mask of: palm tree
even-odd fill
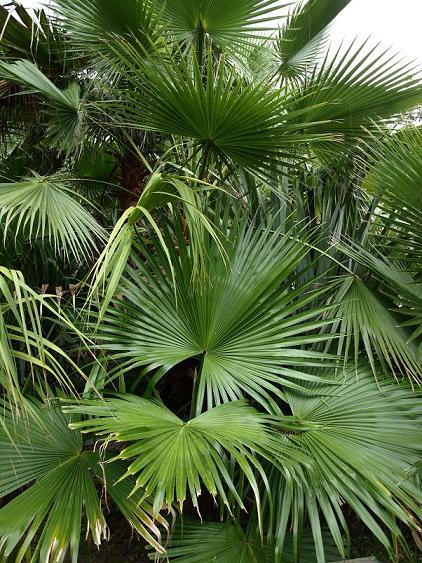
[[[124,0],[56,0],[49,10],[30,13],[18,4],[0,7],[0,137],[0,377],[2,414],[0,424],[0,555],[7,561],[77,561],[83,531],[98,545],[109,539],[107,497],[146,543],[152,560],[185,562],[333,562],[349,553],[348,517],[352,511],[394,560],[398,560],[410,532],[419,545],[422,493],[420,488],[422,315],[421,245],[422,179],[422,135],[408,117],[422,102],[422,86],[417,69],[391,52],[364,42],[327,50],[329,25],[349,1],[309,0],[286,8],[279,0]]]

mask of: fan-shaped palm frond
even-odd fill
[[[79,149],[81,145],[86,139],[86,128],[87,124],[85,100],[81,97],[79,85],[74,81],[63,91],[53,84],[47,76],[32,63],[26,60],[20,60],[12,63],[0,62],[0,78],[13,82],[25,88],[27,92],[37,94],[41,96],[45,104],[42,108],[46,119],[46,126],[52,145],[66,151]]]
[[[340,508],[345,501],[377,538],[390,550],[391,545],[385,530],[389,530],[396,536],[402,536],[395,519],[415,528],[420,517],[421,490],[414,483],[415,464],[420,460],[422,429],[420,396],[407,387],[387,382],[375,382],[369,367],[342,369],[330,376],[338,385],[327,387],[310,385],[307,390],[313,393],[288,392],[288,403],[297,422],[286,424],[280,418],[280,425],[285,427],[289,437],[312,462],[302,475],[296,472],[296,485],[289,482],[276,470],[269,474],[270,487],[272,492],[271,504],[265,505],[274,519],[269,518],[268,534],[278,546],[276,561],[281,563],[284,538],[290,521],[294,527],[296,561],[300,561],[301,526],[306,512],[311,525],[319,563],[325,562],[321,520],[325,520],[340,552],[344,555],[343,539],[339,528],[347,526]]]
[[[421,363],[417,356],[417,348],[409,342],[410,334],[400,325],[401,321],[390,309],[394,309],[393,302],[384,299],[356,276],[346,276],[342,280],[337,292],[333,296],[332,301],[340,304],[331,312],[339,319],[333,325],[333,331],[341,333],[338,343],[338,353],[343,355],[347,359],[350,353],[353,355],[355,364],[359,363],[361,354],[361,344],[363,344],[365,352],[375,375],[378,369],[377,360],[382,363],[384,373],[392,373],[398,376],[403,375],[416,383],[421,382]]]
[[[406,538],[420,533],[422,412],[419,387],[422,383],[422,172],[421,131],[410,124],[422,102],[422,81],[418,67],[368,42],[349,44],[326,54],[329,25],[350,0],[298,0],[282,28],[283,0],[53,0],[45,10],[26,10],[12,0],[0,12],[0,560],[33,563],[62,563],[86,558],[77,550],[85,531],[92,546],[108,538],[106,507],[115,505],[109,522],[129,523],[153,550],[150,559],[197,563],[322,563],[346,558],[352,550],[347,525],[365,526],[398,560]],[[183,517],[194,518],[195,507],[208,523],[183,523]],[[170,531],[169,541],[161,541],[160,530]],[[168,511],[174,527],[160,513]]]
[[[142,50],[149,52],[161,43],[164,37],[160,29],[159,15],[162,9],[155,0],[121,0],[117,2],[113,0],[76,0],[70,3],[65,0],[56,0],[55,9],[60,18],[64,22],[70,45],[69,49],[71,58],[82,57],[87,67],[93,67],[101,79],[112,79],[119,75],[119,60],[114,53],[115,48],[122,40],[142,46]]]
[[[395,311],[409,320],[401,323],[401,327],[411,327],[412,333],[407,342],[419,341],[418,358],[420,368],[422,345],[420,338],[422,335],[422,283],[418,281],[407,271],[399,267],[394,262],[384,259],[375,252],[370,253],[364,248],[357,246],[350,246],[342,245],[344,253],[352,257],[356,262],[365,266],[381,281],[384,287],[384,293],[390,297],[392,305],[397,310]]]
[[[129,102],[122,114],[122,120],[129,126],[192,139],[198,143],[203,152],[201,164],[205,170],[215,158],[219,164],[239,165],[255,173],[265,173],[283,165],[290,167],[293,160],[297,160],[297,146],[304,147],[306,142],[321,138],[318,133],[315,138],[302,132],[308,126],[301,121],[302,108],[298,113],[290,105],[290,98],[266,81],[254,84],[240,78],[222,62],[214,69],[211,54],[205,77],[195,56],[191,65],[177,57],[157,55],[146,60],[141,49],[122,43],[116,54],[126,65],[125,78],[132,87],[120,93]],[[324,134],[325,141],[332,138]]]
[[[188,521],[182,524],[172,536],[168,554],[170,560],[180,563],[208,563],[212,561],[220,563],[274,563],[274,548],[270,545],[264,545],[259,537],[253,537],[243,531],[240,526],[230,522],[221,523],[207,522],[203,523]],[[314,542],[309,530],[305,530],[302,538],[301,563],[315,563],[316,559]],[[336,548],[330,545],[332,541],[329,535],[324,530],[324,544],[327,561],[335,561],[338,557],[338,552]],[[292,535],[288,533],[283,550],[283,563],[294,563],[294,558],[292,542]]]
[[[100,242],[105,240],[105,231],[94,218],[73,196],[74,191],[68,181],[60,175],[49,177],[43,177],[35,175],[18,182],[0,184],[0,218],[4,222],[3,233],[6,238],[9,228],[17,235],[21,230],[28,240],[36,238],[46,238],[54,244],[55,248],[78,257],[91,254],[96,251]]]
[[[243,509],[243,502],[229,472],[227,462],[230,456],[248,480],[254,492],[259,507],[258,488],[255,469],[264,477],[259,461],[253,456],[254,451],[269,457],[273,456],[272,447],[274,436],[267,430],[267,418],[244,402],[238,401],[221,405],[185,422],[163,405],[135,396],[127,394],[115,399],[90,401],[85,401],[75,406],[64,407],[65,412],[86,414],[96,417],[89,420],[72,423],[71,427],[107,436],[107,441],[112,440],[129,444],[114,459],[132,460],[125,475],[137,475],[134,493],[141,487],[154,498],[153,507],[158,514],[164,503],[170,507],[176,499],[182,508],[188,492],[195,507],[199,510],[198,499],[202,489],[201,481],[214,497],[218,496],[230,510],[227,491]]]
[[[34,562],[54,561],[60,562],[65,560],[66,553],[70,550],[72,561],[77,562],[82,522],[85,514],[88,529],[97,545],[108,536],[108,530],[96,488],[96,481],[93,474],[102,481],[105,477],[110,495],[137,531],[159,551],[164,551],[157,541],[161,535],[151,516],[151,506],[137,498],[127,500],[127,489],[118,482],[127,467],[121,463],[103,471],[99,464],[99,454],[84,450],[81,434],[68,428],[68,422],[59,409],[45,406],[35,402],[28,403],[25,412],[12,410],[3,401],[0,426],[0,498],[24,486],[31,485],[0,509],[0,551],[5,558],[13,557],[16,562],[27,560]],[[164,520],[159,517],[158,521],[163,524]],[[28,549],[35,546],[33,553]]]
[[[279,0],[165,0],[163,14],[167,19],[168,28],[176,37],[180,41],[189,41],[196,40],[202,35],[208,37],[210,41],[221,47],[230,47],[248,44],[255,38],[260,37],[260,32],[273,29],[280,16],[281,9],[287,5]]]
[[[420,128],[413,127],[400,130],[385,141],[372,137],[363,149],[367,158],[371,160],[372,164],[363,182],[363,188],[377,198],[377,206],[375,213],[383,228],[379,237],[379,243],[385,246],[393,259],[409,264],[409,270],[417,270],[422,257],[422,132]]]
[[[333,58],[327,55],[323,64],[315,69],[312,75],[303,87],[295,89],[294,96],[297,101],[296,109],[304,110],[300,115],[301,122],[316,123],[307,128],[308,133],[330,133],[338,138],[338,143],[317,142],[314,147],[324,154],[325,150],[328,156],[337,149],[342,152],[349,150],[357,140],[364,138],[372,131],[379,131],[380,122],[389,123],[400,113],[414,107],[422,102],[422,84],[415,71],[415,63],[403,63],[402,58],[388,50],[383,52],[377,46],[369,48],[367,41],[356,47],[353,43],[345,49],[340,48]]]
[[[333,322],[321,320],[320,316],[324,308],[306,308],[323,290],[313,288],[313,283],[292,290],[295,277],[290,277],[308,251],[306,245],[291,236],[247,226],[244,221],[234,226],[226,239],[222,239],[224,256],[213,238],[205,233],[202,245],[203,249],[202,277],[196,283],[194,277],[194,261],[184,245],[183,231],[176,233],[178,251],[170,234],[164,235],[172,266],[163,250],[157,246],[158,256],[154,256],[143,244],[141,248],[145,261],[134,256],[118,288],[123,300],[114,300],[95,336],[104,348],[112,351],[115,360],[127,360],[118,366],[119,373],[144,366],[140,376],[159,368],[149,382],[150,390],[170,368],[188,358],[199,358],[200,363],[195,411],[200,412],[205,398],[208,406],[239,398],[245,393],[270,409],[272,394],[281,395],[280,385],[296,386],[295,380],[314,378],[306,372],[311,367],[333,359],[312,349],[311,345],[327,337],[317,334],[319,328]]]
[[[306,70],[312,71],[318,56],[321,52],[326,35],[327,28],[341,11],[349,4],[350,0],[342,0],[335,2],[328,0],[309,0],[300,3],[292,10],[286,22],[280,31],[275,45],[276,59],[279,65],[277,72],[282,76],[293,78],[302,76]]]

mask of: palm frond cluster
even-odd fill
[[[329,25],[350,1],[310,0],[287,6],[280,0],[56,0],[48,10],[28,11],[16,3],[0,7],[0,557],[4,561],[50,562],[77,561],[85,534],[100,548],[113,534],[109,512],[119,512],[145,544],[151,560],[190,563],[334,562],[350,554],[349,520],[353,514],[396,561],[409,550],[408,537],[421,544],[422,354],[422,133],[417,121],[408,121],[422,103],[422,84],[418,67],[367,41],[329,49]]]

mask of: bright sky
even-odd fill
[[[383,46],[387,47],[391,46],[412,59],[417,59],[422,63],[422,0],[352,0],[350,4],[343,10],[333,24],[331,35],[333,42],[340,42],[343,38],[352,39],[357,35],[364,38],[371,36],[376,40],[382,42]]]
[[[372,36],[376,41],[380,41],[386,47],[391,46],[411,59],[417,59],[422,63],[422,0],[352,0],[348,7],[340,14],[333,26],[331,35],[333,43],[338,44],[342,39],[350,40],[356,37],[365,38]],[[37,7],[42,3],[37,0],[21,0],[26,7]],[[0,0],[0,4],[5,4],[9,0]]]

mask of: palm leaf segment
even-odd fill
[[[275,46],[276,58],[279,62],[278,73],[284,76],[293,78],[303,76],[308,69],[312,71],[318,56],[321,52],[326,35],[327,28],[340,12],[349,4],[351,0],[342,0],[334,2],[330,0],[308,0],[297,5],[291,12],[287,20],[280,31]]]
[[[276,470],[269,477],[272,499],[270,511],[275,518],[268,529],[269,535],[278,545],[276,561],[281,562],[282,547],[288,523],[292,522],[296,545],[296,554],[300,554],[300,542],[305,506],[313,533],[319,562],[325,562],[320,519],[324,518],[340,552],[344,554],[341,528],[348,529],[340,507],[345,501],[387,549],[391,548],[390,541],[380,522],[396,536],[402,536],[395,519],[415,528],[420,517],[421,490],[416,486],[414,477],[421,450],[422,435],[420,398],[408,387],[387,382],[375,383],[369,366],[339,371],[332,379],[338,385],[328,387],[309,385],[310,393],[288,392],[288,402],[297,421],[286,426],[282,418],[279,423],[288,430],[290,438],[312,462],[310,470],[305,470],[302,477],[296,472],[297,485],[293,486]]]
[[[337,143],[321,140],[313,145],[318,154],[326,157],[335,154],[336,150],[343,153],[351,150],[356,141],[379,131],[379,122],[390,123],[402,112],[411,109],[422,102],[422,88],[421,81],[414,72],[414,63],[403,63],[400,56],[387,51],[378,50],[378,46],[369,47],[367,41],[356,47],[353,43],[346,48],[339,48],[334,57],[329,52],[322,65],[317,66],[302,88],[296,88],[292,96],[296,99],[296,105],[292,103],[292,109],[301,110],[300,117],[301,121],[310,123],[308,133],[325,133],[337,138]]]
[[[127,209],[116,224],[110,236],[107,244],[97,261],[93,274],[88,301],[94,296],[101,296],[101,305],[99,319],[101,319],[115,292],[130,256],[132,248],[136,247],[137,235],[137,227],[149,226],[157,236],[166,255],[166,259],[171,265],[171,260],[166,243],[162,237],[160,229],[152,214],[164,206],[183,205],[187,230],[189,234],[191,254],[194,272],[199,273],[202,251],[201,242],[206,231],[218,242],[217,235],[209,220],[201,210],[201,191],[192,187],[194,179],[187,177],[170,176],[164,175],[159,172],[153,172],[136,205]]]
[[[330,358],[310,349],[309,345],[325,338],[316,334],[319,328],[330,322],[319,320],[322,309],[303,310],[321,292],[306,286],[292,290],[290,275],[307,252],[306,245],[290,236],[245,226],[239,230],[233,228],[228,239],[222,242],[226,259],[212,237],[204,237],[204,274],[197,283],[192,283],[194,262],[183,246],[183,232],[178,233],[178,254],[170,237],[166,245],[171,255],[172,272],[166,257],[158,247],[158,259],[145,248],[141,251],[147,258],[146,263],[133,257],[134,267],[129,267],[119,290],[124,298],[108,309],[96,335],[101,345],[114,352],[115,359],[127,361],[119,365],[118,372],[146,366],[140,377],[152,370],[158,370],[150,380],[150,389],[172,367],[185,359],[197,357],[201,363],[195,409],[199,414],[205,398],[208,407],[241,397],[245,392],[270,410],[271,394],[280,395],[280,385],[296,386],[295,379],[314,379],[306,373],[310,366],[319,365]],[[173,287],[173,274],[177,280],[177,287]],[[163,276],[162,266],[167,270]]]
[[[141,504],[139,496],[128,499],[130,483],[122,484],[117,481],[127,468],[122,462],[112,467],[107,465],[105,471],[99,464],[99,454],[83,450],[81,433],[68,429],[68,421],[58,408],[48,408],[35,402],[26,404],[25,412],[11,410],[7,404],[2,403],[2,418],[0,422],[0,498],[24,486],[32,485],[0,509],[0,545],[1,555],[6,558],[13,556],[15,562],[26,561],[30,546],[36,546],[29,561],[50,561],[63,562],[69,549],[73,563],[77,562],[83,515],[85,514],[88,529],[97,545],[109,535],[96,487],[97,480],[108,483],[110,496],[138,532],[157,550],[164,551],[158,542],[160,533],[151,516],[152,507],[144,500]],[[158,522],[165,523],[159,516]]]
[[[221,405],[185,422],[164,406],[137,396],[125,395],[119,398],[102,401],[85,401],[80,405],[65,407],[66,412],[76,412],[97,417],[90,420],[73,423],[71,427],[95,432],[112,440],[128,444],[115,459],[132,459],[126,475],[138,475],[132,494],[140,487],[144,487],[147,494],[154,496],[154,508],[157,514],[165,503],[169,507],[175,499],[183,506],[188,491],[194,506],[199,510],[198,497],[201,492],[201,480],[213,496],[217,496],[231,509],[226,490],[243,508],[243,504],[228,468],[227,461],[231,457],[244,474],[255,494],[259,506],[258,490],[255,469],[264,477],[261,466],[251,452],[259,452],[270,458],[274,436],[266,427],[266,417],[242,401]]]
[[[48,135],[53,146],[65,151],[79,150],[82,142],[86,140],[86,132],[87,118],[85,101],[81,96],[79,84],[72,82],[65,90],[61,90],[51,82],[47,76],[32,63],[26,60],[20,60],[12,63],[0,62],[0,77],[25,88],[27,92],[34,93],[40,96],[44,102],[43,111],[45,115]]]
[[[73,254],[76,258],[93,254],[100,242],[105,240],[105,231],[95,219],[73,196],[74,188],[64,177],[59,174],[51,177],[34,176],[18,182],[0,184],[0,219],[3,223],[2,228],[4,239],[12,229],[16,236],[21,232],[26,240],[30,241],[39,238],[48,240],[57,249]]]
[[[220,47],[227,47],[243,45],[258,37],[260,32],[270,29],[274,26],[276,19],[280,17],[278,13],[285,4],[277,0],[166,0],[163,14],[168,20],[167,24],[170,30],[176,37],[180,41],[196,39],[200,33],[204,34]]]
[[[0,384],[6,391],[9,402],[19,405],[22,401],[22,375],[19,369],[25,365],[25,375],[24,384],[30,378],[38,384],[45,383],[45,375],[54,377],[60,385],[69,390],[74,392],[74,384],[69,376],[69,367],[73,373],[83,374],[76,365],[61,348],[46,338],[43,334],[41,316],[43,308],[52,314],[55,318],[59,317],[72,330],[73,326],[63,314],[58,314],[56,308],[49,303],[48,296],[39,295],[26,285],[21,272],[0,267]]]

